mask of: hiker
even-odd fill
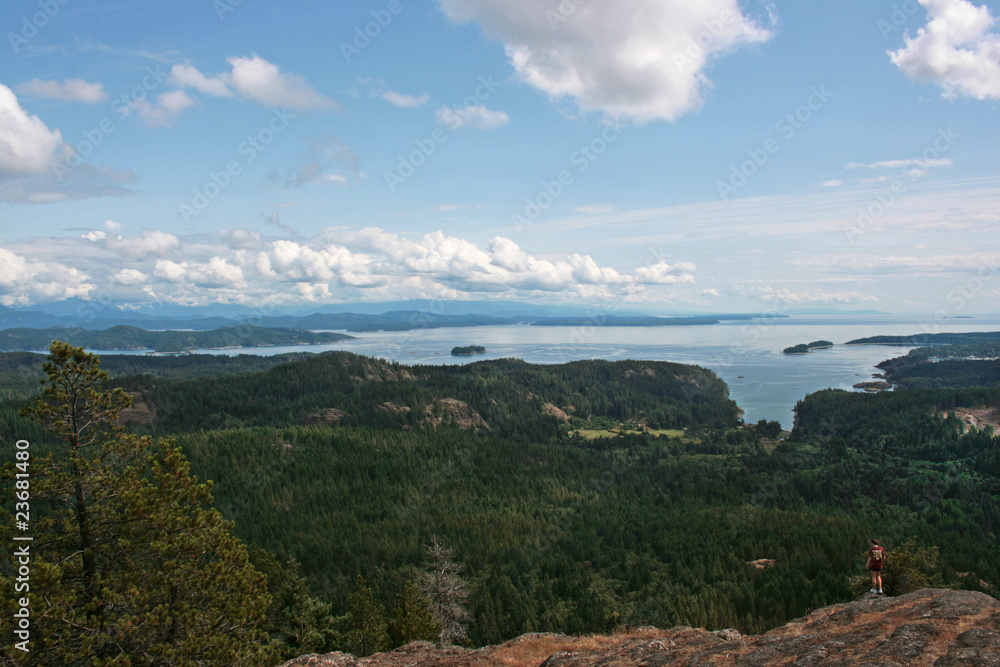
[[[871,541],[871,545],[868,550],[868,558],[866,568],[871,572],[872,586],[871,593],[883,594],[882,588],[881,573],[886,560],[886,554],[884,549],[879,544],[878,540],[874,538]]]

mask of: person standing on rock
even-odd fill
[[[885,563],[885,550],[879,544],[878,540],[874,538],[871,541],[871,545],[868,550],[868,558],[866,568],[871,572],[872,586],[871,593],[883,594],[882,587],[881,572]]]

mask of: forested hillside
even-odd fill
[[[704,369],[666,362],[636,361],[582,361],[559,365],[532,365],[516,359],[490,360],[463,366],[407,366],[337,351],[277,367],[265,373],[174,383],[147,378],[125,381],[121,386],[140,395],[157,417],[151,428],[163,432],[230,427],[323,423],[372,428],[420,429],[448,423],[489,432],[496,436],[543,441],[565,433],[564,422],[553,407],[581,422],[615,423],[635,419],[652,428],[678,428],[698,426],[736,426],[740,410],[728,397],[728,388],[716,375]]]
[[[0,330],[0,350],[45,350],[56,339],[81,347],[102,350],[151,350],[163,353],[177,353],[195,349],[221,349],[241,347],[312,344],[338,342],[352,337],[345,334],[294,329],[269,328],[246,325],[222,328],[206,331],[150,331],[133,326],[120,325],[101,331],[73,328],[54,327],[47,329],[15,328]]]
[[[177,380],[162,372],[112,380],[134,396],[132,430],[176,437],[199,479],[213,479],[214,506],[235,523],[234,534],[273,553],[293,571],[300,568],[314,597],[330,605],[336,628],[308,646],[322,651],[346,647],[343,631],[356,617],[360,575],[386,618],[398,608],[397,598],[423,567],[425,545],[436,537],[453,548],[469,584],[469,644],[496,643],[527,631],[599,632],[625,625],[733,627],[756,634],[818,607],[851,598],[849,577],[863,573],[866,540],[877,535],[893,555],[911,537],[920,548],[940,547],[940,562],[927,561],[925,574],[954,586],[994,591],[1000,578],[998,441],[987,426],[974,428],[952,413],[1000,405],[998,388],[954,388],[873,394],[821,391],[800,401],[795,431],[785,440],[772,424],[743,425],[724,383],[706,369],[663,362],[597,360],[541,367],[514,360],[485,361],[463,366],[405,366],[346,353],[328,353],[253,372]],[[18,401],[0,406],[0,431],[54,446],[36,427],[16,416]],[[580,429],[600,429],[610,437],[583,438]]]

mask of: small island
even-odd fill
[[[877,392],[892,389],[892,383],[882,380],[875,380],[877,381],[860,382],[853,385],[853,388],[858,389],[862,389],[868,392]]]
[[[451,355],[456,356],[471,356],[479,354],[486,354],[486,348],[479,345],[470,345],[468,346],[456,346],[451,351]]]
[[[805,344],[801,344],[786,348],[783,351],[784,354],[805,354],[811,352],[812,350],[833,347],[834,343],[824,340],[820,340]]]

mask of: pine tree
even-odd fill
[[[334,620],[331,614],[331,605],[310,596],[307,581],[301,576],[299,564],[292,558],[283,566],[274,555],[251,542],[247,545],[251,564],[267,578],[267,588],[273,599],[266,615],[265,629],[275,643],[281,659],[288,659],[308,653],[327,653],[335,638]]]
[[[468,591],[466,583],[461,577],[462,566],[454,561],[454,550],[442,544],[435,536],[430,545],[426,546],[427,563],[425,571],[421,575],[418,584],[421,590],[431,601],[431,617],[440,626],[439,641],[442,647],[466,638],[466,622],[470,616],[465,605],[468,598]]]
[[[375,600],[373,591],[364,578],[359,575],[354,589],[348,599],[349,610],[345,620],[346,629],[344,639],[348,652],[360,657],[389,649],[389,639],[383,606]]]
[[[439,637],[440,627],[434,620],[430,611],[430,600],[423,595],[417,585],[411,581],[406,581],[403,591],[399,595],[390,628],[390,635],[394,646],[401,646],[414,641],[423,640],[433,641]]]
[[[179,448],[171,440],[159,443],[125,433],[117,420],[119,411],[131,402],[124,392],[103,387],[108,378],[95,356],[58,341],[52,344],[45,368],[48,378],[43,394],[23,412],[64,441],[54,455],[32,462],[33,508],[43,517],[36,521],[30,597],[33,623],[31,654],[21,657],[20,665],[128,665],[172,666],[206,664],[268,665],[274,662],[273,651],[261,626],[269,601],[264,577],[250,565],[245,546],[230,534],[231,527],[211,506],[210,484],[198,484]],[[6,592],[10,579],[0,582]]]

